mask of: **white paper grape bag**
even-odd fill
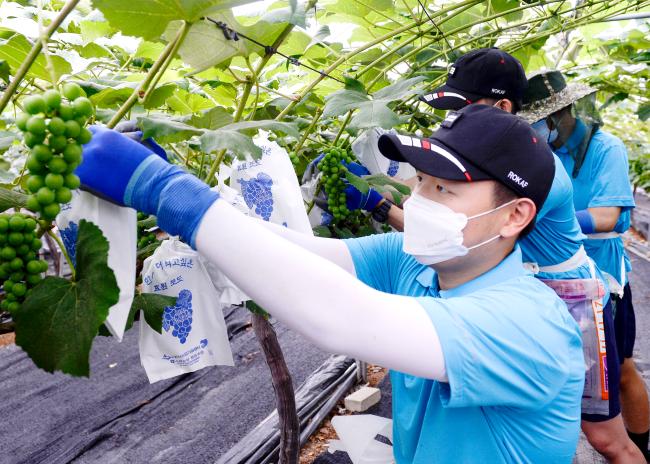
[[[162,334],[158,333],[148,325],[141,314],[139,347],[141,362],[151,383],[215,365],[234,365],[233,359],[219,297],[203,264],[200,255],[186,244],[173,237],[162,242],[153,255],[145,260],[142,272],[144,292],[177,297],[176,305],[164,308]]]
[[[299,184],[294,169],[287,152],[275,142],[268,140],[268,133],[261,131],[253,140],[256,145],[262,149],[262,157],[256,160],[236,160],[233,164],[230,185],[241,193],[250,211],[251,216],[282,225],[294,230],[308,234],[312,232],[306,212]]]
[[[412,178],[416,175],[415,169],[408,163],[401,163],[396,161],[390,160],[381,154],[378,147],[378,139],[383,134],[398,134],[394,129],[389,130],[385,130],[381,128],[373,128],[365,131],[353,142],[351,147],[354,154],[367,169],[372,174],[382,174],[404,180]]]
[[[131,208],[121,207],[97,197],[85,191],[75,190],[71,202],[61,206],[61,211],[55,220],[64,245],[74,265],[76,254],[75,246],[77,238],[79,221],[84,218],[99,227],[109,244],[108,265],[114,272],[120,291],[118,303],[110,308],[105,324],[112,335],[121,341],[124,333],[126,323],[134,295],[137,245],[137,212]]]

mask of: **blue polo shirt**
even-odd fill
[[[541,266],[547,266],[556,265],[570,259],[579,249],[585,237],[576,218],[573,202],[573,189],[571,181],[559,158],[555,157],[555,174],[549,194],[536,218],[536,224],[531,233],[519,241],[524,262],[535,262]],[[568,275],[560,278],[588,278],[588,275]]]
[[[358,279],[383,292],[417,297],[437,330],[444,355],[449,382],[440,382],[392,371],[394,454],[397,464],[466,463],[571,463],[577,444],[580,425],[580,409],[584,378],[584,362],[579,328],[556,293],[523,270],[520,249],[516,249],[494,269],[452,290],[439,290],[435,272],[402,251],[402,234],[381,234],[345,241],[350,251]]]
[[[533,262],[541,266],[550,266],[559,264],[571,258],[579,249],[586,237],[582,232],[576,217],[573,201],[573,188],[571,180],[559,158],[554,155],[555,161],[555,174],[550,191],[541,209],[537,214],[535,227],[528,235],[519,241],[524,262]],[[535,276],[544,279],[588,279],[593,277],[588,264],[584,264],[568,271],[560,272],[541,272]],[[598,267],[594,265],[595,277],[599,279],[607,290],[607,282]],[[604,305],[610,299],[607,291],[603,303]]]
[[[583,164],[576,178],[570,177],[573,187],[573,198],[575,210],[600,207],[621,207],[621,214],[613,231],[624,233],[630,226],[631,209],[635,206],[632,190],[628,175],[629,169],[627,152],[621,140],[611,134],[598,130],[593,136],[588,148]],[[628,280],[622,276],[621,267],[623,263],[627,275],[631,270],[630,261],[625,252],[621,237],[605,239],[587,239],[584,243],[588,255],[594,259],[600,269],[612,275],[622,286]],[[575,162],[573,155],[585,135],[587,129],[583,121],[577,120],[575,129],[563,147],[555,151],[568,173],[572,173]]]

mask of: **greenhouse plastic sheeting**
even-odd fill
[[[356,366],[353,360],[342,356],[332,356],[318,369],[313,373],[295,393],[297,411],[299,418],[301,433],[301,444],[305,443],[309,437],[334,407],[338,401],[353,385],[356,381]],[[261,464],[277,462],[279,450],[280,435],[277,414],[275,411],[262,422],[236,445],[231,448],[226,454],[219,459],[218,464]]]
[[[99,337],[94,344],[91,356],[91,377],[87,379],[70,377],[59,373],[50,374],[36,368],[22,350],[14,345],[0,348],[0,390],[5,393],[0,409],[0,460],[3,464],[114,463],[215,463],[274,410],[274,395],[269,372],[252,330],[247,330],[248,310],[238,308],[225,311],[236,367],[217,366],[150,385],[140,364],[137,346],[138,324],[125,334],[124,341],[120,344],[110,338]],[[282,325],[274,323],[296,389],[330,357]]]

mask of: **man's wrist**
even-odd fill
[[[383,223],[388,222],[389,212],[394,204],[388,199],[383,198],[374,208],[371,213],[373,219],[378,222]]]
[[[158,225],[170,235],[177,235],[193,247],[196,231],[201,220],[206,211],[219,197],[218,193],[210,189],[208,185],[185,171],[181,167],[169,164],[157,155],[152,154],[141,163],[131,177],[124,195],[124,204],[143,212],[157,216]]]
[[[366,201],[364,205],[363,204],[363,209],[369,212],[374,211],[385,199],[380,193],[375,190],[371,188],[368,192]]]
[[[212,204],[220,197],[216,191],[211,190],[208,185],[192,175],[187,173],[183,173],[166,182],[160,194],[160,199],[156,214],[159,226],[171,235],[177,235],[195,249],[195,240],[198,227],[203,217]]]

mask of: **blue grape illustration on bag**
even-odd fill
[[[192,328],[192,294],[190,290],[185,289],[181,290],[174,306],[165,307],[163,315],[163,328],[167,333],[172,328],[172,335],[178,338],[181,344],[184,344]]]
[[[76,244],[78,233],[78,225],[74,222],[71,221],[65,229],[61,229],[60,233],[63,243],[74,266],[76,266]]]
[[[271,188],[273,184],[273,180],[268,174],[260,172],[257,177],[249,180],[238,179],[237,182],[241,184],[242,195],[248,207],[251,209],[255,206],[255,213],[260,216],[266,221],[270,221],[269,220],[273,211],[273,200]]]
[[[390,177],[394,177],[397,173],[399,169],[399,162],[390,159],[390,163],[387,171],[387,175]]]

